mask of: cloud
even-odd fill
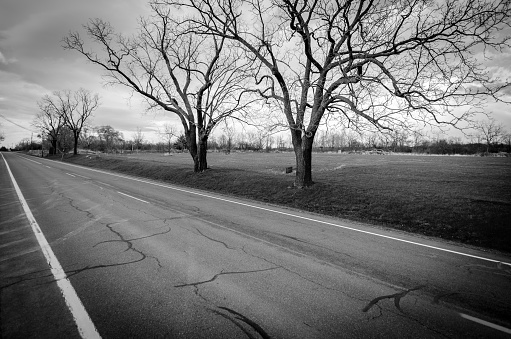
[[[2,52],[0,50],[0,63],[5,65],[17,62],[17,59],[13,58],[6,58]]]

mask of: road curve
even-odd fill
[[[35,219],[100,335],[105,338],[149,337],[188,338],[264,338],[493,337],[509,337],[511,297],[508,291],[511,279],[511,257],[448,243],[302,212],[73,165],[4,152],[0,170],[1,330],[4,337],[80,337],[74,319],[63,299],[22,209],[7,170],[8,164]]]

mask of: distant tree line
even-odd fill
[[[357,133],[347,129],[320,131],[313,145],[314,152],[360,152],[371,151],[428,154],[451,155],[457,154],[466,155],[505,153],[511,153],[511,133],[506,133],[501,128],[499,135],[494,137],[490,141],[483,132],[470,136],[464,141],[459,137],[446,137],[438,133],[431,137],[418,132],[396,131],[387,134],[379,133]],[[185,135],[169,134],[170,127],[166,126],[165,131],[160,133],[161,141],[153,142],[146,140],[140,128],[129,137],[125,137],[123,133],[110,126],[87,127],[83,129],[79,139],[78,145],[80,149],[92,152],[111,153],[144,152],[158,152],[163,153],[188,151],[187,139]],[[271,134],[266,131],[259,131],[237,132],[225,129],[221,134],[209,136],[208,151],[215,151],[227,153],[234,151],[271,152],[293,150],[291,140],[284,134]],[[42,146],[39,140],[22,139],[14,149],[23,151],[46,149],[52,147],[50,141],[45,140]],[[57,141],[60,150],[72,149],[74,139],[72,132],[64,126],[60,131]]]

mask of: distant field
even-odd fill
[[[84,156],[70,157],[65,160],[90,166],[111,169],[188,186],[279,204],[348,219],[367,222],[403,230],[500,250],[511,253],[511,158],[440,156],[330,154],[313,154],[313,180],[317,183],[311,188],[300,190],[291,188],[295,174],[284,174],[285,167],[294,165],[294,153],[208,153],[208,164],[212,169],[202,174],[193,174],[191,157],[186,153],[169,155],[140,153],[131,155],[93,157],[89,159]]]

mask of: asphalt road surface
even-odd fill
[[[511,336],[511,257],[350,222],[165,184],[158,182],[11,153],[3,153],[5,160],[0,158],[0,237],[1,335],[6,338],[74,338],[99,336],[105,338],[458,338],[482,337],[495,338]],[[9,167],[34,219],[28,217],[9,174]],[[61,266],[49,260],[46,248],[38,242],[42,235]],[[78,297],[70,299],[71,291]]]

